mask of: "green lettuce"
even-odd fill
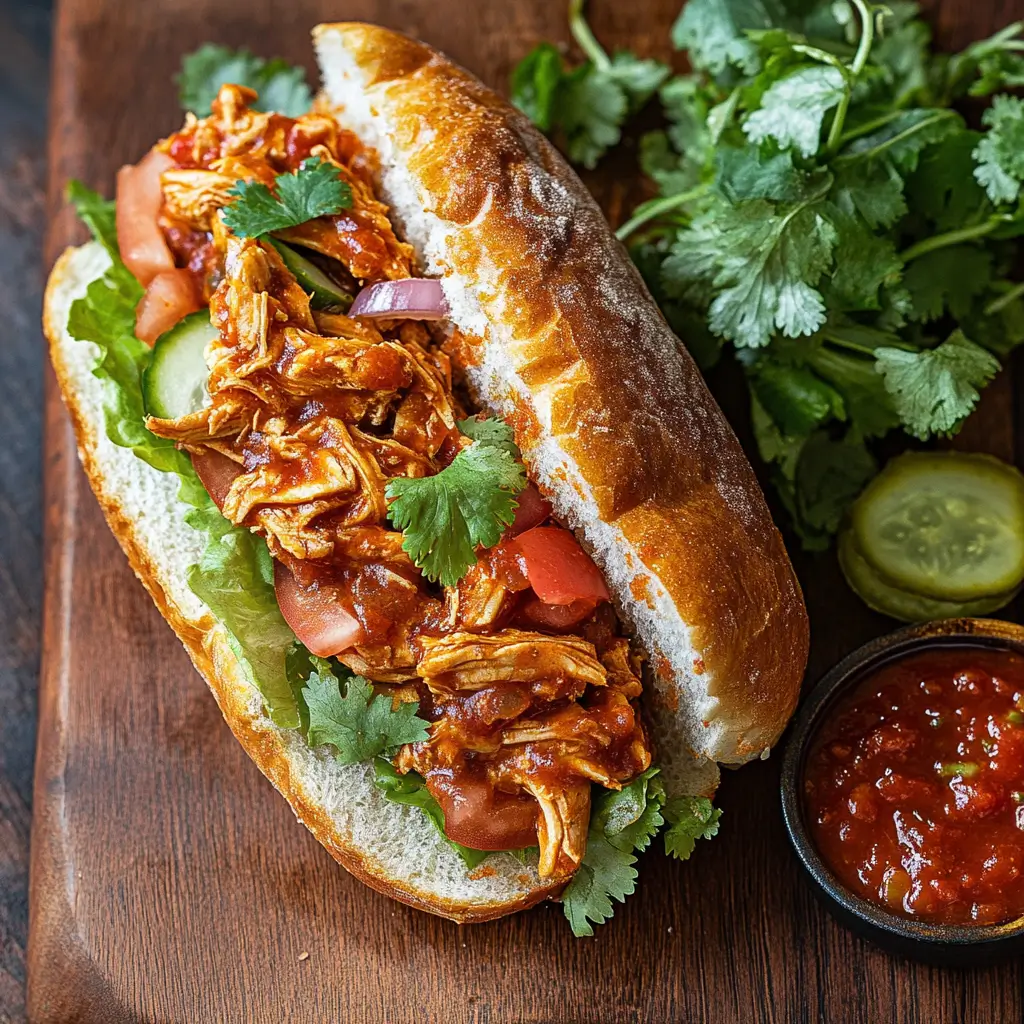
[[[192,507],[185,518],[189,525],[206,534],[208,544],[198,563],[188,570],[188,585],[226,628],[232,648],[251,682],[259,689],[273,722],[289,729],[300,725],[298,705],[287,676],[284,659],[296,639],[280,613],[274,592],[272,562],[264,541],[244,529],[232,526],[218,511],[197,476],[187,455],[146,428],[141,376],[152,350],[134,336],[135,310],[143,290],[121,260],[117,247],[113,204],[78,182],[70,183],[67,196],[92,233],[109,254],[112,263],[102,276],[89,284],[83,297],[72,302],[66,330],[75,339],[92,343],[99,349],[92,373],[103,382],[105,430],[109,439],[160,471],[174,473],[180,481],[179,498]]]

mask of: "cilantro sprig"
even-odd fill
[[[207,116],[222,84],[236,84],[254,89],[259,94],[253,109],[276,112],[289,116],[298,116],[308,111],[311,103],[311,94],[302,68],[293,66],[280,59],[267,60],[255,56],[245,49],[235,50],[208,42],[183,58],[177,79],[181,106],[199,117]]]
[[[684,861],[690,856],[698,838],[710,839],[717,834],[721,813],[705,797],[685,797],[668,800],[657,766],[653,766],[619,791],[603,790],[595,793],[585,856],[579,868],[562,895],[563,910],[576,937],[593,936],[593,925],[605,923],[614,913],[613,900],[622,902],[635,891],[637,877],[635,853],[645,850],[667,821],[670,827],[663,833],[666,853]]]
[[[512,80],[512,101],[543,130],[556,133],[561,139],[571,160],[591,169],[606,151],[620,141],[622,124],[648,102],[670,73],[666,64],[621,51],[609,56],[594,36],[584,17],[584,0],[569,0],[569,26],[574,39],[588,60],[573,69],[567,68],[558,49],[546,42],[538,47],[516,67]]]
[[[864,0],[795,4],[780,0],[688,0],[671,31],[673,44],[686,52],[691,72],[666,79],[657,90],[666,126],[639,139],[640,166],[658,190],[618,231],[669,321],[705,369],[730,350],[746,372],[756,442],[804,546],[826,548],[848,505],[878,469],[871,446],[894,429],[921,440],[955,434],[1006,355],[1024,340],[1024,283],[1014,278],[1015,239],[1024,232],[1024,100],[999,92],[1024,85],[1024,23],[1019,22],[951,57],[930,52],[930,32],[912,3],[877,5]],[[568,144],[563,121],[573,115],[573,98],[557,85],[575,73],[559,62],[556,86],[544,92],[537,123],[563,145],[571,159],[589,166],[605,146],[595,145],[583,157]],[[992,97],[975,130],[954,104],[966,95]],[[513,76],[513,96],[527,69],[553,59],[533,51]]]
[[[306,732],[310,746],[328,745],[334,748],[336,759],[343,764],[353,764],[370,760],[379,755],[396,750],[404,744],[423,741],[428,738],[428,722],[417,717],[418,703],[405,701],[394,708],[391,697],[381,694],[375,695],[370,681],[341,668],[335,669],[329,661],[310,656],[311,669],[301,690],[308,716]]]
[[[386,490],[391,521],[404,535],[402,546],[427,578],[448,587],[455,586],[477,560],[476,548],[497,545],[505,528],[512,523],[517,506],[516,495],[526,487],[525,471],[513,441],[511,428],[497,420],[460,421],[460,429],[476,440],[458,454],[451,464],[435,475],[422,478],[398,478],[390,481]]]
[[[234,200],[222,210],[223,222],[237,237],[258,237],[305,223],[318,217],[336,214],[351,206],[352,198],[351,186],[341,178],[338,168],[327,160],[311,159],[304,160],[296,172],[276,175],[273,191],[262,182],[240,181],[228,193]]]

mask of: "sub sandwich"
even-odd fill
[[[635,856],[662,830],[667,851],[683,858],[717,827],[718,768],[765,756],[793,712],[807,657],[808,626],[799,588],[754,476],[733,433],[590,196],[557,152],[517,110],[428,46],[377,26],[336,23],[313,31],[324,87],[307,114],[263,110],[256,92],[234,83],[117,177],[115,205],[76,184],[69,191],[96,240],[63,253],[50,275],[43,314],[53,362],[89,480],[132,566],[210,687],[236,738],[322,844],[353,875],[405,903],[460,922],[490,919],[559,897],[576,933],[589,934],[635,886]]]

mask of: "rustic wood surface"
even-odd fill
[[[550,906],[497,923],[462,928],[388,901],[347,876],[297,823],[232,738],[181,649],[128,570],[76,463],[65,415],[50,380],[45,405],[45,615],[33,839],[28,1008],[36,1024],[75,1022],[490,1021],[847,1021],[1008,1022],[1020,1020],[1024,979],[1019,964],[975,971],[942,970],[897,961],[839,928],[812,900],[786,842],[777,805],[777,759],[728,774],[720,791],[722,834],[682,868],[656,853],[642,858],[639,890],[593,940],[573,940],[559,908]],[[306,31],[322,18],[373,19],[421,36],[500,88],[516,59],[541,38],[567,38],[561,0],[244,0],[64,0],[56,18],[51,104],[48,261],[80,234],[60,200],[70,175],[109,191],[114,169],[176,126],[179,116],[170,80],[181,53],[208,39],[312,64]],[[10,770],[5,759],[27,743],[18,690],[0,694],[0,918],[0,1004],[17,1008],[23,909],[23,841],[28,815],[22,763]],[[843,653],[893,624],[866,611],[840,582],[832,556],[797,560],[813,617],[812,680]],[[35,577],[6,579],[8,555],[35,546],[39,525],[6,527],[7,505],[0,508],[0,600],[16,614],[2,616],[5,646],[32,669]],[[601,40],[660,54],[679,0],[593,1],[593,23]],[[1007,457],[1024,451],[1022,425],[1009,374],[993,390],[964,440]],[[951,45],[991,31],[1024,12],[1020,2],[948,0],[936,12],[939,39]],[[34,396],[9,387],[0,440],[0,479],[35,460],[32,429],[19,433],[19,409]],[[724,371],[713,382],[725,408],[742,426],[743,410],[732,375]],[[0,16],[0,55],[28,59]],[[621,201],[622,187],[606,176],[598,191],[613,205]],[[20,368],[0,345],[0,370],[8,382]],[[9,211],[0,192],[0,217],[27,218],[30,202]],[[1,254],[0,289],[12,289]],[[33,322],[14,325],[38,343]],[[31,481],[13,497],[31,502]]]
[[[24,1019],[25,948],[28,929],[28,858],[40,613],[42,601],[40,459],[43,354],[39,324],[42,276],[41,241],[45,224],[45,133],[50,25],[48,0],[0,0],[0,315],[3,319],[3,339],[0,345],[0,511],[0,1023]]]

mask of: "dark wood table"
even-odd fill
[[[85,522],[107,567],[96,591],[111,615],[132,619],[131,630],[174,660],[153,670],[155,688],[184,687],[168,714],[145,714],[136,723],[176,759],[187,719],[191,754],[173,762],[204,784],[198,808],[171,800],[151,816],[163,860],[127,859],[158,886],[215,849],[203,815],[226,816],[230,855],[257,855],[263,837],[294,844],[291,866],[277,867],[252,900],[293,902],[301,934],[275,932],[263,918],[236,932],[245,898],[229,865],[221,864],[204,905],[188,905],[189,886],[161,891],[179,906],[165,906],[153,894],[135,909],[157,930],[217,919],[217,961],[183,978],[167,975],[176,968],[123,948],[114,982],[132,1005],[160,1005],[161,985],[181,1001],[182,991],[263,984],[251,971],[268,960],[286,978],[296,977],[303,1000],[317,984],[349,983],[349,1020],[367,1020],[367,1006],[387,1006],[397,1021],[448,994],[461,1019],[503,1022],[517,1003],[503,995],[564,982],[563,1010],[532,1013],[529,1019],[648,1020],[657,1004],[662,1019],[725,1021],[904,1021],[1002,1024],[1022,1019],[1023,973],[1016,967],[960,972],[900,963],[845,933],[814,905],[789,857],[775,805],[777,760],[726,777],[721,795],[732,821],[714,847],[678,874],[684,881],[661,888],[674,869],[653,857],[630,904],[592,944],[566,943],[558,910],[545,908],[508,922],[463,931],[377,898],[343,875],[296,825],[234,745],[215,710],[166,630],[123,565],[77,475],[55,465],[48,480],[73,482]],[[0,1022],[22,1020],[24,1009],[27,847],[41,592],[39,487],[42,354],[38,317],[42,254],[46,64],[49,3],[0,0],[0,311],[5,317],[0,359],[0,548],[0,702]],[[334,6],[310,1],[148,0],[179,46],[192,46],[213,30],[223,40],[296,55],[313,7],[340,13],[389,7],[408,29],[458,47],[460,26],[424,15],[430,5],[409,1],[339,0]],[[833,557],[796,556],[813,616],[811,679],[857,644],[893,625],[866,611],[841,583]],[[512,60],[535,41],[536,25],[526,11],[545,10],[543,34],[564,36],[563,1],[464,0],[468,38],[486,25],[490,47],[453,49],[454,55],[493,83],[503,81]],[[95,181],[171,124],[170,42],[155,31],[139,33],[139,45],[160,60],[139,74],[140,103],[155,111],[154,127],[117,114],[109,129],[118,152],[79,153],[77,167],[95,170]],[[1020,365],[991,387],[982,412],[959,441],[1011,459],[1024,452]],[[1021,12],[1021,0],[943,0],[936,15],[939,40],[961,42],[1003,25]],[[638,40],[646,32],[636,4],[594,2],[602,38]],[[109,90],[125,77],[116,45],[102,31],[91,39],[86,63]],[[623,940],[671,920],[661,962],[621,953]],[[743,426],[745,402],[727,369],[711,382],[730,417]],[[140,0],[74,0],[65,10],[92,8],[142,23]],[[598,967],[615,975],[617,1002],[587,1003]],[[165,1020],[162,1016],[130,1014],[122,1010],[84,1010],[76,1021]],[[390,960],[420,973],[396,996],[394,978],[373,972]],[[100,664],[104,649],[96,635],[75,662]],[[200,1019],[270,1020],[246,1013],[244,996],[228,1015]],[[248,822],[238,806],[265,806],[267,819]],[[121,939],[103,923],[90,940],[106,945]],[[773,940],[773,922],[799,922],[780,942]],[[60,447],[63,420],[50,421],[51,447]],[[54,981],[74,984],[72,964],[62,964]],[[65,66],[61,96],[77,104]],[[58,508],[65,491],[53,488],[47,507]],[[210,949],[209,935],[192,934],[197,948]],[[296,964],[297,949],[313,949],[312,959]],[[66,237],[69,222],[60,222],[52,241]],[[676,1001],[651,1003],[654,990]],[[602,196],[615,205],[616,182]],[[54,126],[67,125],[55,110]]]
[[[39,319],[43,273],[42,239],[45,227],[45,146],[49,65],[51,0],[0,0],[0,317],[3,325],[0,346],[0,657],[0,1024],[24,1018],[25,951],[28,925],[27,880],[42,588],[41,559],[41,471],[42,371],[44,355]]]

